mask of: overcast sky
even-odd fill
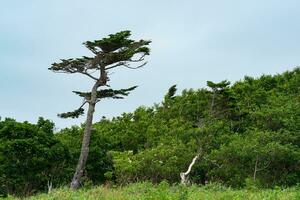
[[[19,121],[36,122],[38,117],[42,116],[55,122],[58,128],[79,124],[85,121],[85,116],[78,119],[61,119],[56,116],[59,112],[71,111],[81,104],[82,100],[70,91],[75,90],[88,90],[92,83],[87,79],[79,75],[57,74],[47,70],[50,65],[62,58],[70,58],[91,54],[81,43],[88,40],[100,39],[111,33],[127,29],[132,31],[132,39],[152,39],[151,54],[147,59],[148,63],[144,68],[136,70],[122,69],[116,70],[111,75],[110,85],[115,88],[128,87],[135,85],[140,85],[129,97],[123,100],[108,100],[101,102],[97,105],[95,116],[96,122],[103,116],[111,117],[119,115],[124,112],[132,111],[140,105],[150,106],[161,101],[163,96],[171,85],[177,84],[180,91],[185,88],[198,88],[206,86],[206,80],[219,81],[226,79],[232,82],[242,79],[246,75],[255,76],[280,73],[300,65],[300,0],[293,0],[195,0],[178,1],[138,0],[112,0],[108,1],[96,0],[25,0],[0,0],[0,117],[13,117]]]

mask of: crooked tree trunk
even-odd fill
[[[88,157],[89,152],[89,148],[91,133],[92,129],[93,115],[94,114],[97,97],[97,87],[98,89],[100,83],[96,82],[92,89],[91,96],[91,100],[90,98],[89,104],[86,121],[84,133],[82,143],[81,151],[77,166],[70,187],[72,189],[78,189],[80,186],[80,179],[82,176],[84,172],[85,165]]]

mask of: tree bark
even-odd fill
[[[200,153],[196,155],[193,159],[189,166],[187,171],[185,172],[181,172],[180,175],[181,180],[181,184],[186,185],[189,183],[188,178],[188,176],[191,171],[193,166],[198,158],[199,158],[200,154]]]
[[[88,156],[89,152],[89,148],[91,133],[92,129],[93,115],[94,114],[97,97],[97,89],[99,86],[98,80],[93,87],[92,90],[91,95],[91,99],[89,100],[89,104],[86,121],[84,133],[82,143],[81,151],[77,166],[70,187],[72,189],[78,189],[80,186],[80,179],[83,175],[85,166]]]

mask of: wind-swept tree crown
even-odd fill
[[[148,46],[151,42],[147,40],[140,40],[136,41],[129,39],[131,35],[130,31],[127,30],[111,34],[107,37],[100,40],[90,41],[82,43],[95,55],[90,57],[84,56],[80,58],[63,59],[59,62],[53,63],[49,70],[56,72],[69,73],[82,73],[95,81],[95,88],[94,103],[97,103],[101,99],[105,98],[122,99],[130,93],[133,90],[138,86],[134,86],[126,89],[112,90],[114,89],[105,89],[97,90],[101,86],[110,86],[106,84],[109,79],[107,76],[107,71],[114,68],[123,66],[131,69],[135,69],[145,65],[144,57],[150,53]],[[64,118],[70,117],[76,118],[85,113],[83,107],[86,103],[91,103],[92,96],[92,92],[88,92],[72,91],[76,94],[84,98],[83,104],[77,109],[71,112],[62,113],[57,116]],[[99,73],[93,73],[99,70]]]
[[[63,59],[59,62],[53,63],[49,69],[55,72],[74,73],[81,73],[87,75],[96,80],[98,78],[92,76],[89,72],[92,70],[98,70],[102,69],[106,70],[114,68],[118,66],[122,66],[130,68],[137,68],[142,66],[146,64],[146,62],[140,65],[136,66],[132,66],[129,64],[133,63],[143,61],[145,56],[150,54],[150,50],[147,46],[152,42],[148,40],[140,40],[136,41],[129,39],[131,35],[130,31],[127,30],[111,34],[107,37],[100,40],[88,41],[83,43],[88,49],[94,53],[93,57],[84,56],[80,58]],[[136,56],[138,58],[132,58]]]

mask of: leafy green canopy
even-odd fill
[[[4,121],[0,121],[0,198],[8,193],[9,194],[20,196],[30,195],[38,191],[47,191],[47,182],[52,182],[54,187],[60,185],[64,175],[63,170],[69,159],[68,149],[60,142],[55,137],[53,132],[54,124],[50,121],[39,117],[37,124],[33,124],[26,122],[21,123],[11,119],[5,119]]]

